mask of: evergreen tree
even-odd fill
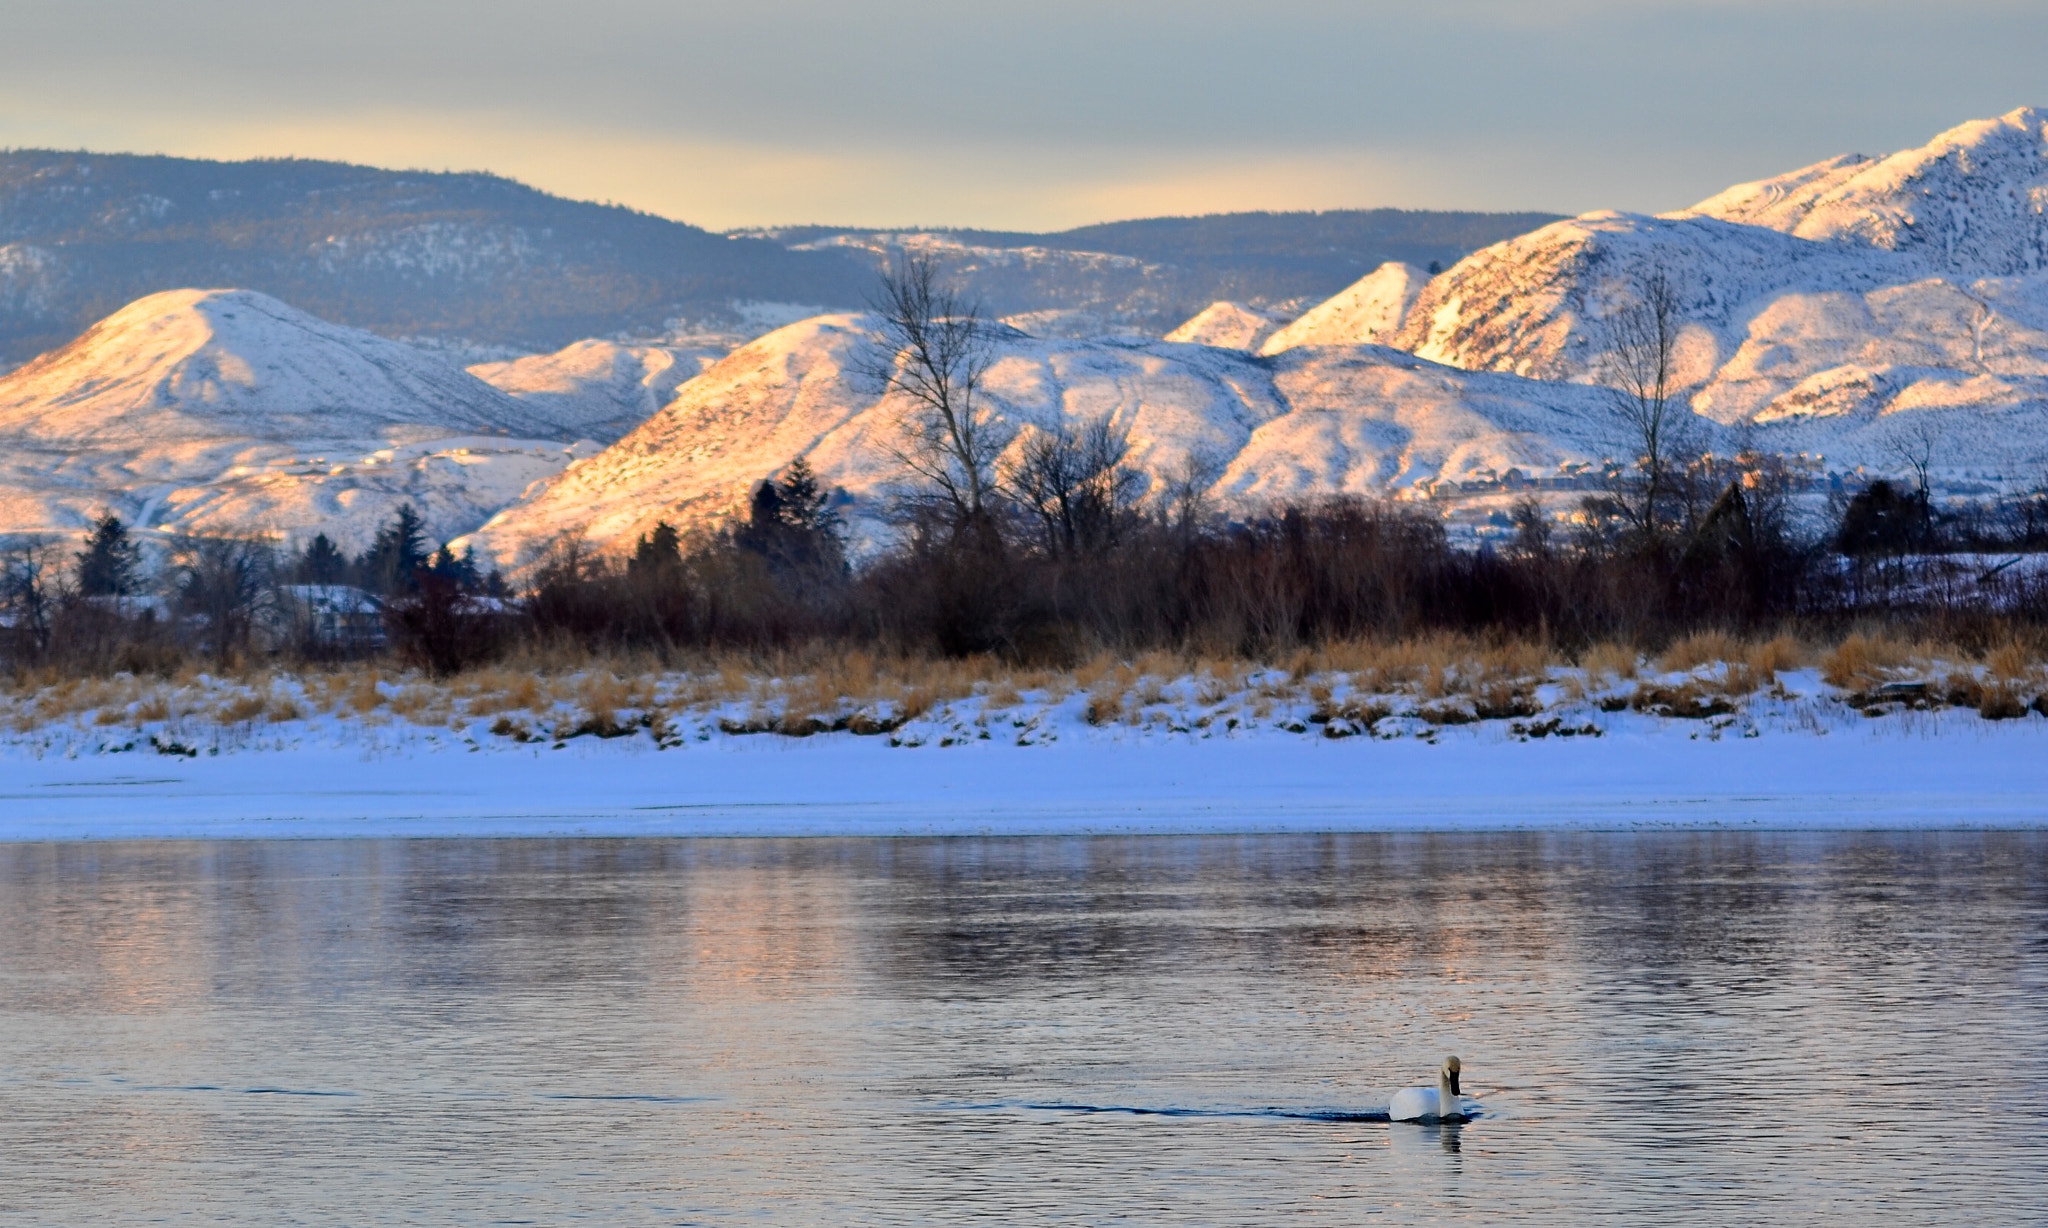
[[[664,521],[657,524],[650,533],[641,535],[627,565],[629,580],[635,583],[648,583],[667,579],[679,573],[682,566],[680,538],[674,527]]]
[[[780,480],[763,480],[752,494],[748,523],[734,534],[737,546],[763,557],[778,574],[816,580],[845,574],[845,560],[840,517],[830,509],[830,496],[821,490],[808,464],[800,458],[791,462]]]
[[[840,522],[838,515],[829,509],[830,495],[821,489],[812,470],[804,459],[799,457],[790,463],[777,487],[783,522],[807,533],[836,532]]]
[[[458,557],[447,544],[443,543],[427,565],[427,569],[431,574],[451,582],[464,592],[475,592],[480,586],[480,579],[472,557],[472,550],[468,548]]]
[[[84,549],[75,555],[75,577],[80,593],[87,596],[121,596],[135,591],[138,553],[119,517],[109,514],[98,521],[86,540]]]
[[[1925,491],[1905,492],[1886,481],[1878,479],[1850,498],[1837,529],[1835,547],[1843,555],[1897,555],[1933,547],[1935,536],[1932,512]]]
[[[378,532],[370,548],[357,564],[369,586],[385,594],[410,593],[417,587],[418,575],[428,563],[423,521],[410,504],[400,506],[392,522]]]
[[[348,576],[349,562],[346,557],[328,536],[319,532],[306,546],[291,570],[296,583],[316,585],[331,585],[343,583]]]

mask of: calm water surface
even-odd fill
[[[1228,1224],[1468,1221],[1790,1223],[1857,1215],[1895,1223],[2048,1221],[2048,834],[1799,835],[1674,834],[879,841],[508,841],[0,846],[0,1223]],[[1446,1051],[1460,1054],[1483,1119],[1440,1129],[1348,1119],[1429,1076]]]

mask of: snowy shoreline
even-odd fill
[[[887,738],[835,731],[809,737],[724,733],[708,722],[693,736],[660,742],[648,734],[525,744],[457,729],[331,719],[257,727],[167,755],[116,731],[74,725],[0,739],[0,841],[538,836],[868,836],[1158,834],[1513,830],[2034,828],[2048,823],[2048,717],[1988,721],[1968,709],[1903,710],[1872,717],[1839,703],[1760,698],[1742,711],[1709,721],[1576,706],[1556,715],[1577,737],[1532,736],[1535,721],[1485,720],[1413,736],[1327,736],[1289,720],[1228,730],[1089,725],[1075,700],[1011,719],[1049,738],[937,736],[976,727],[953,704]]]

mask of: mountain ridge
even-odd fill
[[[749,304],[798,304],[812,311],[861,307],[887,251],[872,232],[843,227],[803,227],[801,238],[771,239],[768,231],[719,233],[620,206],[568,200],[488,172],[395,171],[310,159],[211,160],[53,150],[0,150],[0,367],[65,343],[93,322],[148,294],[197,284],[255,289],[331,321],[394,337],[478,350],[468,361],[549,352],[583,338],[658,342],[679,333],[747,331]],[[1354,277],[1352,255],[1324,252],[1282,232],[1335,224],[1321,215],[1225,215],[1199,224],[1263,227],[1272,256],[1230,257],[1191,249],[1183,268],[1155,238],[1151,259],[1084,251],[1061,237],[1021,235],[977,246],[1002,250],[1037,248],[1049,255],[1029,277],[976,253],[951,261],[950,270],[1001,314],[1048,310],[1078,311],[1154,335],[1205,304],[1249,288],[1270,298],[1329,293]],[[1398,214],[1448,260],[1550,215],[1476,215]],[[1099,226],[1105,237],[1173,227],[1174,218]],[[1103,260],[1135,261],[1104,281]]]

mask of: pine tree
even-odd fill
[[[628,561],[628,579],[636,583],[645,583],[665,579],[680,572],[682,564],[680,538],[675,528],[664,521],[656,524],[651,532],[639,538],[633,554]]]
[[[300,584],[330,585],[343,583],[347,576],[349,564],[345,556],[327,535],[319,533],[308,543],[293,567],[293,579]]]
[[[399,508],[392,522],[378,532],[370,548],[358,564],[369,585],[386,594],[410,593],[417,587],[418,573],[429,563],[423,521],[409,503]]]
[[[85,548],[75,555],[76,567],[75,573],[78,589],[84,596],[121,596],[135,591],[138,552],[119,518],[109,513],[98,521],[85,543]]]
[[[792,527],[811,533],[838,529],[839,517],[829,509],[830,495],[821,490],[812,470],[804,459],[799,456],[790,463],[777,487],[783,521]]]
[[[468,548],[458,557],[447,544],[443,543],[427,565],[427,569],[431,574],[451,582],[464,592],[475,592],[481,584],[472,556],[472,551]]]
[[[840,517],[829,508],[830,496],[822,491],[808,464],[800,458],[791,462],[780,480],[763,480],[752,493],[748,523],[733,534],[736,545],[765,559],[778,575],[816,581],[844,574],[845,564]]]

